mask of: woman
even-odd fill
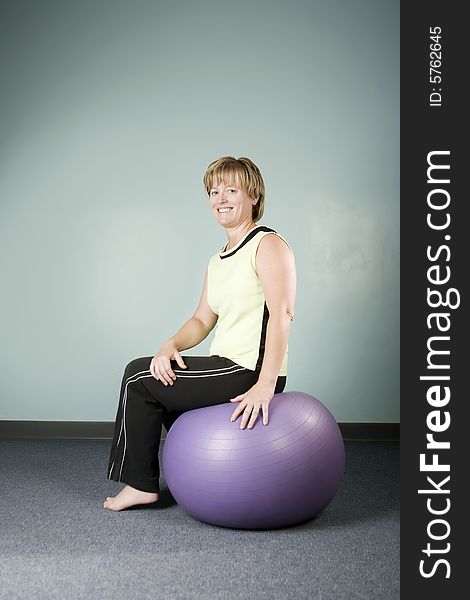
[[[132,506],[155,503],[159,497],[159,465],[158,456],[162,423],[168,431],[177,417],[185,411],[231,401],[239,403],[231,417],[232,422],[242,415],[240,428],[252,428],[260,412],[264,426],[268,424],[270,402],[274,394],[284,391],[287,375],[288,337],[294,314],[296,283],[295,259],[289,244],[274,230],[256,224],[264,212],[264,181],[258,168],[249,158],[225,156],[211,163],[204,176],[204,184],[215,219],[225,230],[228,242],[223,249],[212,256],[209,262],[198,307],[193,315],[175,334],[163,344],[154,357],[137,358],[127,365],[122,382],[107,478],[127,484],[115,497],[108,497],[103,506],[109,510],[118,511]],[[183,356],[179,352],[197,346],[218,324],[209,356]]]

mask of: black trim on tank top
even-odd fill
[[[218,256],[222,259],[224,259],[232,256],[239,250],[255,236],[259,231],[272,232],[277,233],[275,230],[265,226],[258,226],[253,229],[247,236],[240,246],[239,246],[229,253],[224,256]]]
[[[267,329],[267,325],[269,318],[269,310],[265,301],[264,305],[264,309],[263,316],[261,333],[260,340],[259,353],[255,369],[256,372],[261,370],[264,357],[265,349],[265,344]]]

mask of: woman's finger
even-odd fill
[[[162,374],[165,380],[166,381],[171,385],[173,384],[173,380],[177,378],[176,377],[171,367],[170,359],[168,357],[164,356],[163,358],[162,356],[163,369]]]
[[[187,365],[185,364],[181,355],[178,351],[176,351],[174,352],[175,360],[176,360],[178,365],[183,368],[187,368]]]
[[[237,396],[231,399],[230,398],[230,402],[234,402],[242,400],[245,396],[245,394],[241,394]]]
[[[168,357],[167,362],[168,362],[167,373],[167,374],[170,378],[170,383],[173,384],[177,377],[173,370],[170,357]]]
[[[246,426],[249,420],[251,413],[253,409],[253,406],[246,406],[246,408],[244,412],[240,426],[241,429],[244,429]]]
[[[263,424],[266,425],[268,424],[269,416],[269,405],[263,405],[262,409],[263,411]]]
[[[162,382],[163,384],[163,378],[161,373],[163,369],[162,369],[160,364],[159,366],[159,360],[163,357],[155,355],[152,360],[150,367],[150,370],[152,374],[157,380]]]
[[[159,379],[156,368],[156,359],[154,356],[150,364],[150,368],[149,369],[153,377],[157,379],[157,380]]]
[[[252,428],[253,427],[255,423],[260,410],[259,407],[254,407],[251,417],[248,423],[248,428]]]
[[[237,407],[237,408],[232,414],[231,418],[231,422],[234,422],[238,417],[241,411],[238,409],[241,407]]]
[[[246,407],[246,403],[243,403],[242,401],[242,403],[238,405],[231,417],[231,420],[232,422],[236,420],[240,414],[244,409]]]
[[[167,385],[167,384],[164,378],[163,373],[164,371],[162,361],[162,357],[154,357],[153,362],[153,371],[154,377],[165,385]]]

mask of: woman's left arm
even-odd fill
[[[275,387],[287,346],[291,323],[294,316],[294,311],[296,288],[296,272],[294,255],[285,242],[279,237],[275,235],[265,235],[260,242],[256,257],[256,267],[262,286],[269,314],[266,333],[265,348],[262,366],[257,383],[246,392],[232,399],[233,402],[240,401],[239,405],[232,415],[232,422],[236,419],[240,413],[244,411],[240,427],[244,429],[247,424],[252,428],[261,409],[263,413],[263,423],[268,424],[268,406],[274,394]]]

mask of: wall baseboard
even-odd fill
[[[114,422],[72,421],[30,421],[0,420],[0,440],[27,440],[50,439],[70,439],[101,440],[112,439],[114,426]],[[338,423],[344,439],[350,441],[400,441],[400,424],[395,422],[391,423],[371,423],[341,422]],[[164,428],[161,439],[165,439],[166,433]]]

